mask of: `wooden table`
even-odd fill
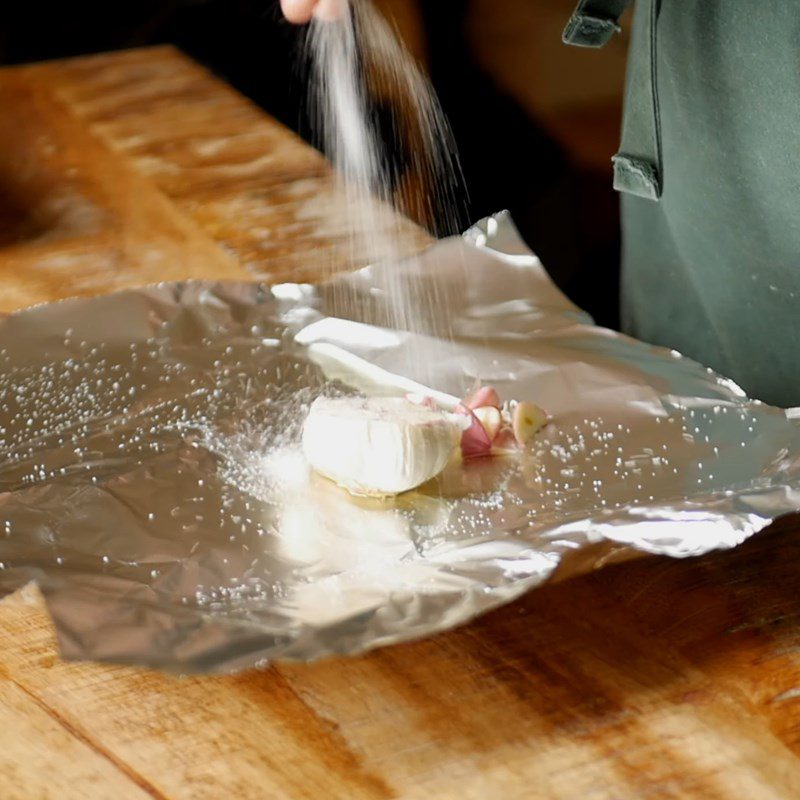
[[[22,592],[0,604],[0,799],[208,800],[263,798],[407,798],[443,799],[800,798],[800,540],[796,520],[729,553],[683,562],[649,558],[542,589],[461,629],[413,644],[387,648],[366,656],[307,665],[277,665],[265,672],[225,678],[178,678],[136,669],[60,662],[48,618],[35,591]],[[0,71],[0,306],[5,310],[75,294],[89,294],[158,280],[184,277],[314,279],[325,264],[342,265],[340,230],[323,228],[325,199],[333,190],[323,158],[175,50],[160,48]],[[409,241],[422,235],[409,225]]]

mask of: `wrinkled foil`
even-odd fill
[[[44,595],[65,657],[145,665],[183,672],[222,672],[258,666],[277,658],[302,660],[353,653],[446,630],[546,582],[645,553],[684,557],[735,546],[777,517],[800,508],[800,431],[787,412],[747,399],[737,385],[679,355],[600,328],[558,291],[505,215],[498,215],[400,265],[368,268],[320,286],[190,282],[169,284],[27,309],[0,320],[0,594],[35,580]],[[549,411],[553,421],[520,456],[452,464],[438,480],[391,500],[356,498],[310,472],[297,446],[306,408],[320,392],[398,394],[424,386],[444,403],[464,395],[478,380],[495,385],[503,397],[534,401]],[[416,334],[386,328],[388,293],[424,286],[442,300]],[[354,297],[352,319],[328,316],[332,295]]]

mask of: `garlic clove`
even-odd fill
[[[479,419],[473,411],[463,406],[459,406],[458,413],[465,415],[470,419],[470,426],[463,433],[461,439],[461,450],[463,458],[472,458],[485,456],[491,454],[492,444],[492,440]]]
[[[474,409],[474,413],[484,428],[490,440],[494,441],[500,431],[502,424],[502,417],[499,409],[492,406],[485,406]]]
[[[468,408],[472,410],[483,407],[493,407],[499,410],[501,406],[500,398],[496,390],[490,386],[486,386],[478,389],[464,401],[464,405]]]
[[[532,403],[526,402],[519,402],[514,409],[512,424],[513,432],[517,442],[520,446],[526,445],[530,440],[547,422],[547,414],[539,407]]]

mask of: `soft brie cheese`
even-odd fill
[[[302,441],[304,454],[314,470],[356,494],[385,496],[399,494],[419,486],[441,473],[462,437],[463,422],[454,415],[413,404],[406,399],[353,397],[331,398],[320,397],[313,403],[304,426]]]

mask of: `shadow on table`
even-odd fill
[[[784,520],[733,551],[684,561],[650,557],[542,588],[460,629],[415,643],[386,648],[358,658],[330,660],[312,665],[282,665],[265,674],[229,678],[243,693],[257,697],[276,680],[287,680],[304,703],[325,719],[337,719],[337,734],[376,757],[376,748],[387,747],[386,758],[409,761],[410,770],[434,770],[443,750],[456,757],[480,758],[516,745],[543,750],[571,747],[571,759],[579,758],[584,743],[608,757],[619,747],[657,758],[669,758],[670,743],[656,733],[669,717],[685,725],[724,724],[742,718],[765,717],[787,744],[795,744],[783,704],[795,696],[785,690],[800,682],[800,663],[789,655],[800,646],[800,593],[797,589],[800,561],[799,517]],[[634,767],[628,779],[644,791],[648,779]]]

